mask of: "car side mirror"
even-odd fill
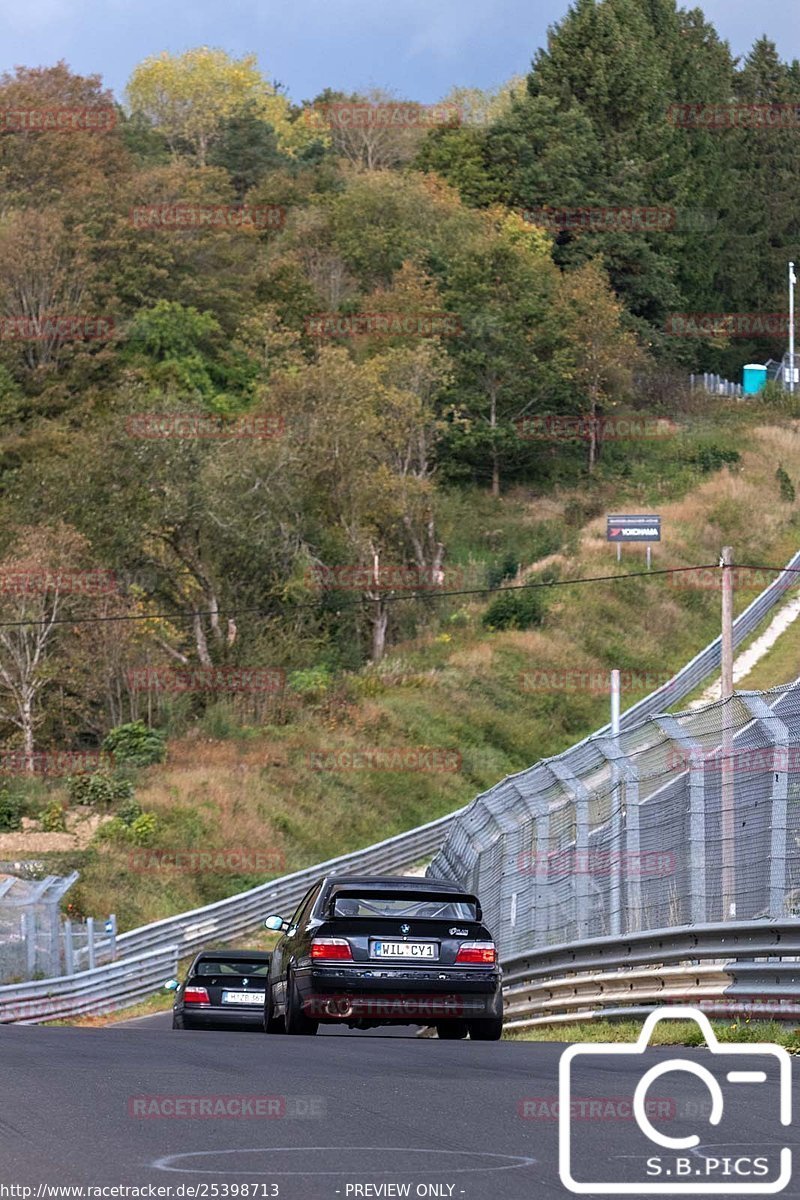
[[[180,985],[178,980],[174,979],[171,979],[166,981],[163,985],[164,990],[171,991],[176,991]]]
[[[264,927],[272,931],[280,932],[289,927],[288,924],[281,916],[273,914],[267,917],[264,922]]]

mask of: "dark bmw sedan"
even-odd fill
[[[171,981],[166,985],[176,992],[173,1008],[173,1029],[219,1029],[245,1027],[261,1029],[263,1022],[266,978],[270,961],[270,953],[250,950],[218,950],[200,952],[192,963],[184,982]]]
[[[449,881],[410,877],[328,876],[318,881],[306,894],[290,921],[276,915],[266,918],[265,927],[283,933],[274,950],[266,983],[264,1026],[267,1033],[316,1034],[320,1023],[344,1023],[355,1029],[404,1024],[434,1027],[440,1038],[500,1039],[503,1021],[502,976],[492,936],[482,922],[479,899]]]

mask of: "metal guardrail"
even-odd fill
[[[775,922],[727,922],[680,929],[666,929],[620,938],[598,938],[514,956],[504,963],[507,1025],[514,1028],[641,1015],[668,1004],[690,1004],[713,1014],[797,1019],[800,1014],[800,919]]]
[[[3,1015],[18,1006],[57,994],[63,999],[58,1015],[118,1008],[135,1002],[146,991],[138,990],[130,973],[147,961],[150,992],[174,966],[149,969],[150,963],[172,963],[211,941],[226,942],[254,929],[268,908],[287,910],[298,903],[307,889],[322,874],[341,871],[375,873],[398,870],[439,851],[449,829],[466,808],[362,850],[330,860],[215,903],[129,931],[117,937],[117,953],[123,957],[106,966],[74,976],[0,988],[0,1022],[18,1020],[34,1022],[48,1017]],[[720,638],[715,639],[665,685],[627,710],[620,719],[624,730],[649,715],[662,711],[686,696],[720,664]],[[794,580],[794,575],[781,575],[744,610],[734,623],[734,645],[740,644],[756,627]],[[449,866],[439,853],[428,873],[453,876]],[[588,738],[565,753],[578,767]],[[789,562],[788,568],[800,567],[800,551]]]
[[[401,869],[434,853],[440,846],[447,826],[456,814],[449,814],[442,818],[362,850],[338,857],[264,884],[216,903],[147,925],[117,936],[117,953],[123,955],[134,954],[166,942],[178,944],[181,957],[213,941],[225,940],[253,930],[270,911],[279,910],[289,914],[313,883],[323,875],[342,872],[377,874]]]
[[[151,994],[169,977],[176,975],[178,960],[178,946],[166,945],[153,950],[73,975],[9,985],[0,987],[0,1023],[33,1024],[90,1013],[111,1012],[126,1007]]]

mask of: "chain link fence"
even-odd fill
[[[0,874],[0,985],[72,974],[111,962],[116,956],[116,919],[113,914],[104,921],[96,922],[91,916],[84,921],[64,919],[60,911],[60,901],[79,876],[76,871],[67,876],[39,876],[27,872],[28,863],[12,864],[20,871],[20,875]]]
[[[60,899],[78,878],[77,872],[67,877],[48,876],[38,879],[24,878],[11,875],[0,877],[0,982],[10,982],[58,974],[62,963],[62,922],[59,909]]]
[[[722,921],[800,917],[800,682],[767,692],[739,692],[730,700],[674,715],[654,715],[623,729],[616,739],[605,729],[573,748],[503,781],[475,800],[451,825],[445,844],[428,869],[428,874],[457,880],[480,895],[485,915],[504,957],[571,941]]]

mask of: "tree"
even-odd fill
[[[231,113],[221,124],[216,142],[211,148],[208,157],[209,164],[225,169],[228,173],[239,201],[243,201],[248,191],[259,184],[269,172],[286,165],[291,160],[279,150],[277,137],[274,128],[260,114],[256,103],[251,99],[240,109]]]
[[[331,144],[334,152],[340,155],[355,167],[370,171],[397,167],[413,160],[426,135],[428,128],[425,106],[400,100],[388,92],[374,87],[363,94],[324,93],[314,102],[314,109],[329,127]]]
[[[273,380],[273,395],[283,409],[293,414],[287,432],[303,494],[303,540],[310,563],[363,569],[366,578],[357,588],[367,603],[371,659],[378,662],[384,654],[391,606],[388,599],[398,586],[393,568],[412,564],[432,579],[440,571],[444,549],[436,535],[433,486],[434,450],[439,431],[432,399],[447,380],[447,361],[440,348],[430,344],[389,350],[356,364],[343,348],[323,348],[315,364]]]
[[[454,361],[453,400],[447,450],[452,459],[473,465],[484,478],[489,477],[492,495],[500,495],[502,470],[524,451],[514,425],[515,419],[542,401],[549,391],[550,373],[548,365],[551,318],[548,311],[557,276],[549,254],[549,238],[517,216],[499,211],[489,213],[450,266],[445,293],[447,306],[460,315],[461,331],[449,347]]]
[[[97,317],[101,314],[88,312],[94,272],[85,238],[69,231],[58,211],[12,211],[0,223],[0,314],[11,320],[9,340],[29,369],[47,365],[60,357],[75,337],[59,318]],[[105,337],[111,336],[111,324]]]
[[[590,472],[594,469],[602,444],[599,417],[606,404],[616,402],[630,389],[633,370],[640,356],[635,337],[623,325],[624,310],[611,289],[606,275],[599,261],[592,260],[581,268],[562,276],[556,304],[557,310],[564,322],[568,338],[568,345],[562,357],[567,377],[573,381],[583,409],[588,415],[588,468]]]
[[[58,677],[53,664],[55,647],[66,635],[62,624],[66,615],[77,615],[87,605],[82,594],[88,560],[86,539],[63,524],[57,527],[21,528],[0,562],[0,718],[17,728],[21,734],[26,770],[34,771],[35,730],[44,717],[37,707],[41,692]]]
[[[274,127],[280,144],[283,137],[290,136],[289,106],[287,100],[260,74],[254,53],[235,60],[223,50],[201,47],[173,56],[166,52],[146,59],[135,68],[126,89],[131,110],[144,114],[166,138],[174,155],[187,148],[200,166],[205,166],[211,149],[222,137],[229,119],[245,110]]]
[[[81,112],[89,112],[96,124],[73,130],[4,128],[0,137],[0,193],[6,206],[37,208],[63,204],[66,210],[76,214],[97,194],[122,178],[131,164],[120,134],[117,105],[111,92],[103,88],[100,76],[82,76],[72,73],[65,62],[61,61],[54,66],[45,68],[19,68],[0,76],[0,110],[4,113],[62,110],[72,111],[79,120]]]

